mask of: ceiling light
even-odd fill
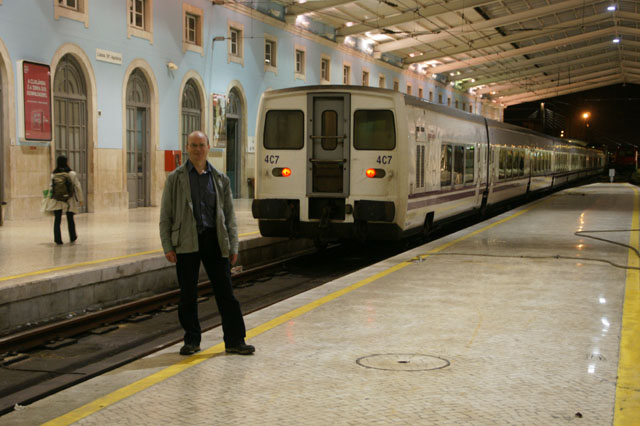
[[[616,43],[620,43],[620,39],[617,35],[612,41],[612,42],[618,44]]]
[[[607,11],[614,11],[616,10],[616,6],[615,4],[611,4],[613,5],[609,5],[607,8]]]

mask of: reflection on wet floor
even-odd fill
[[[37,219],[21,220],[6,220],[0,228],[0,282],[16,275],[85,262],[94,261],[156,250],[161,254],[161,248],[158,229],[159,207],[145,207],[122,211],[105,213],[84,213],[75,216],[78,239],[74,244],[69,243],[66,220],[63,216],[61,227],[64,245],[57,246],[53,240],[53,216],[43,216]],[[251,215],[251,199],[239,199],[234,200],[240,239],[259,237],[257,221]]]

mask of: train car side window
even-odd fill
[[[354,115],[354,148],[361,150],[393,150],[396,144],[394,116],[392,110],[357,110]]]
[[[453,177],[453,181],[454,185],[462,184],[464,175],[464,146],[458,145],[454,145],[454,156]]]
[[[499,175],[498,177],[500,180],[505,179],[506,173],[505,169],[506,163],[506,150],[501,148],[500,150],[499,163]]]
[[[335,150],[337,146],[338,139],[336,137],[338,136],[337,131],[338,119],[338,115],[336,111],[332,110],[326,110],[322,112],[321,119],[321,136],[328,136],[327,138],[323,138],[321,143],[324,150]]]
[[[447,144],[443,144],[441,148],[441,181],[440,183],[441,187],[451,185],[452,153],[452,146]]]
[[[506,150],[506,154],[505,171],[506,171],[505,176],[506,178],[510,178],[512,175],[513,152],[512,150]]]
[[[524,174],[524,166],[525,168],[524,161],[524,152],[521,150],[519,150],[518,153],[518,160],[519,176],[523,176]]]
[[[467,146],[465,152],[465,170],[464,183],[474,183],[474,175],[475,153],[475,146]]]
[[[271,110],[266,113],[263,143],[265,148],[270,149],[302,149],[304,145],[304,113],[299,110]]]

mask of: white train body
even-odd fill
[[[585,148],[573,143],[431,103],[391,90],[352,86],[306,86],[265,92],[261,98],[256,131],[256,187],[252,210],[264,236],[363,239],[397,239],[416,233],[429,231],[434,223],[469,213],[536,191],[547,190],[602,171],[605,158],[600,151]]]

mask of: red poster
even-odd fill
[[[22,63],[23,79],[24,120],[25,132],[25,139],[30,140],[43,140],[48,141],[52,140],[51,111],[50,70],[49,65],[39,64],[25,61]]]

